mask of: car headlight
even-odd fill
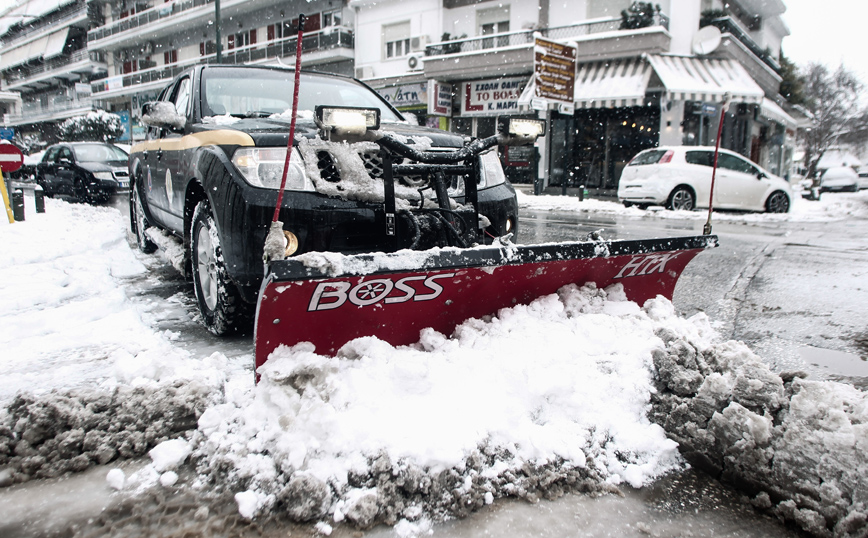
[[[286,155],[286,148],[256,148],[244,147],[236,150],[231,161],[247,182],[253,186],[272,189],[279,189]],[[286,185],[286,190],[307,191],[315,191],[314,186],[305,173],[302,159],[297,149],[293,148],[287,170]]]
[[[497,152],[493,150],[480,155],[482,179],[479,188],[486,188],[495,186],[504,183],[506,180],[505,174],[501,165]]]
[[[102,180],[114,180],[114,177],[112,173],[108,171],[104,171],[102,172],[93,172],[93,176],[97,179]]]

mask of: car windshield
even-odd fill
[[[73,150],[77,161],[82,162],[97,162],[120,161],[124,161],[128,160],[128,155],[120,149],[108,144],[83,144],[73,146]]]
[[[205,70],[202,79],[202,104],[203,116],[227,114],[240,117],[267,117],[274,114],[283,114],[291,111],[294,86],[294,72],[287,70],[220,67]],[[312,118],[316,105],[329,105],[378,108],[381,112],[381,121],[402,121],[377,94],[357,82],[341,78],[301,74],[298,110],[301,118]]]

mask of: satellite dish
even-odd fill
[[[702,28],[696,33],[692,41],[692,52],[697,55],[706,55],[711,53],[721,44],[721,32],[717,27],[710,25]]]

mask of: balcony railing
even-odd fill
[[[55,117],[66,111],[78,109],[92,109],[92,99],[88,96],[76,97],[72,98],[65,94],[51,95],[44,100],[27,102],[23,103],[22,108],[22,114],[7,114],[4,119],[9,124],[14,125],[41,121]]]
[[[737,21],[731,17],[724,17],[712,20],[711,25],[715,26],[724,33],[729,33],[745,46],[756,56],[779,74],[781,68],[777,60],[774,58],[769,50],[763,50]]]
[[[283,40],[252,45],[223,52],[221,64],[241,65],[281,57],[295,56],[297,45],[297,36]],[[195,59],[121,75],[121,87],[131,87],[161,81],[168,82],[190,66],[205,63],[216,63],[216,54],[210,54]],[[340,48],[354,48],[353,32],[343,28],[323,30],[305,35],[302,40],[302,52]],[[117,80],[117,76],[91,82],[93,94],[114,90],[117,86],[108,83],[110,78]]]
[[[9,70],[6,74],[4,78],[6,84],[10,85],[30,79],[46,73],[57,71],[64,74],[68,74],[68,66],[87,61],[98,63],[104,63],[104,55],[99,51],[89,51],[83,49],[75,52],[50,59],[40,65]]]
[[[5,48],[10,47],[19,41],[36,34],[44,33],[68,21],[88,16],[88,10],[86,4],[81,3],[52,15],[45,17],[32,20],[28,19],[20,31],[15,32],[13,36],[0,42],[0,48]]]
[[[213,0],[177,0],[173,2],[161,4],[149,9],[136,14],[97,28],[88,32],[88,43],[106,38],[141,26],[150,24],[161,19],[173,16],[188,10],[206,5],[213,2]]]
[[[434,56],[483,51],[491,49],[529,45],[533,43],[533,33],[538,32],[544,37],[552,40],[580,37],[598,33],[617,31],[620,29],[621,17],[595,19],[567,26],[554,27],[537,30],[527,30],[452,40],[428,45],[425,51],[426,56]],[[667,16],[661,15],[657,25],[668,29],[669,22]]]

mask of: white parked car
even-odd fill
[[[714,148],[702,146],[671,146],[645,150],[636,155],[623,169],[618,188],[618,198],[626,206],[646,207],[652,205],[662,205],[669,209],[681,210],[708,207],[714,155]],[[733,152],[721,149],[719,153],[713,204],[715,208],[786,213],[791,208],[792,192],[789,183]]]
[[[856,192],[858,189],[859,177],[853,168],[844,166],[832,167],[823,171],[820,180],[820,192],[842,191],[843,192]]]

